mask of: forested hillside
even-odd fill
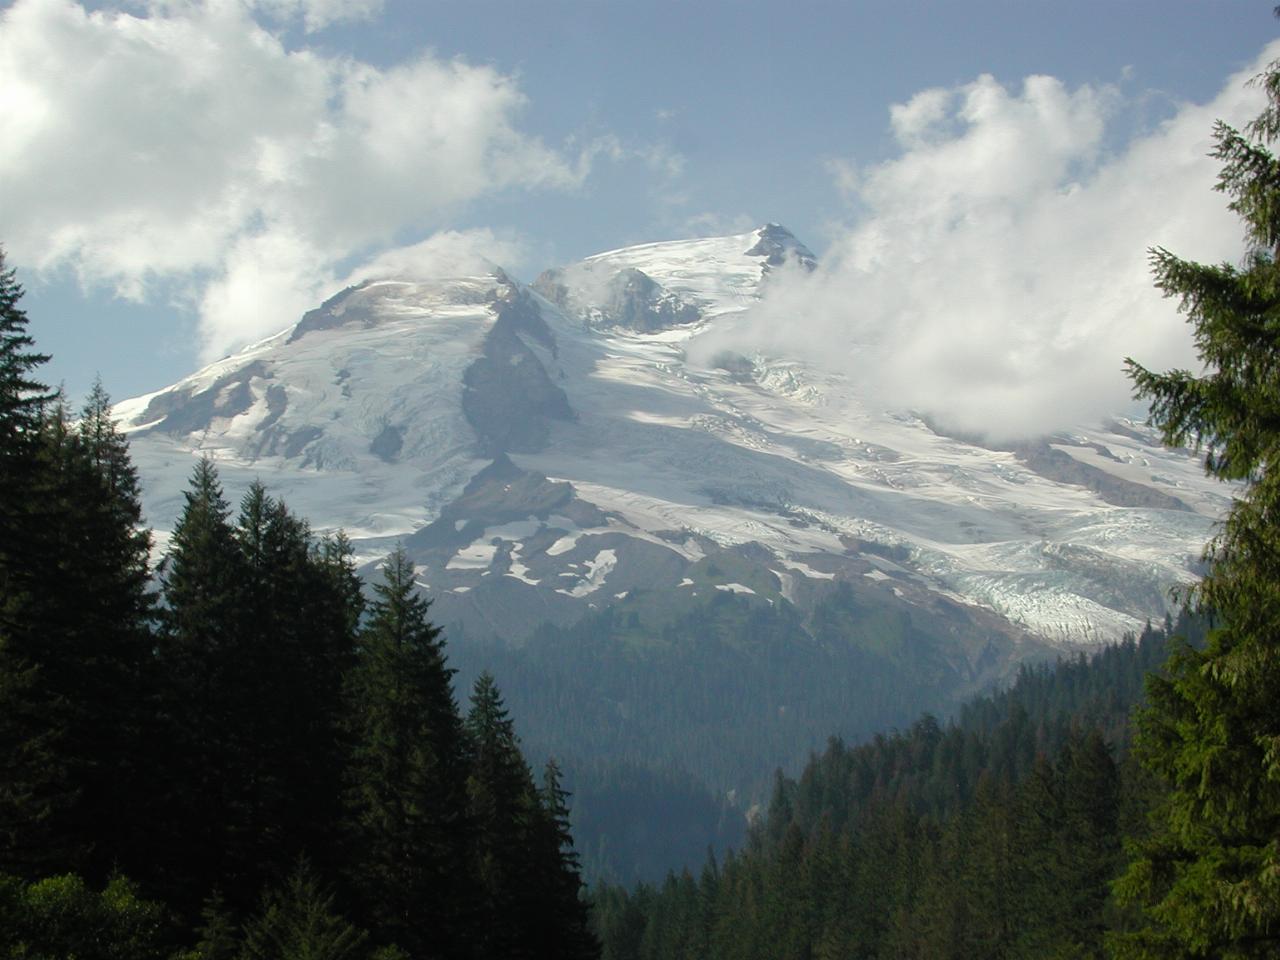
[[[260,485],[252,486],[233,515],[211,461],[200,462],[154,584],[133,466],[100,387],[77,417],[38,379],[41,364],[19,304],[22,290],[0,259],[0,844],[0,958],[328,958],[594,956],[558,766],[550,762],[536,784],[493,676],[478,676],[465,716],[455,700],[444,642],[415,587],[415,570],[401,550],[389,557],[367,603],[343,537],[319,537]]]
[[[771,801],[740,851],[652,886],[599,888],[593,895],[605,958],[1025,957],[1101,955],[1103,932],[1124,917],[1109,906],[1110,881],[1120,865],[1122,835],[1144,829],[1139,812],[1153,786],[1130,755],[1130,712],[1141,697],[1145,677],[1167,659],[1171,635],[1203,639],[1204,623],[1184,618],[1173,630],[1153,629],[1094,655],[1025,668],[1005,692],[972,700],[945,726],[927,714],[907,729],[852,747],[834,738],[795,780],[777,773]]]

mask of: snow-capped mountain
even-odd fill
[[[195,456],[213,456],[232,497],[256,476],[319,529],[343,527],[368,563],[402,540],[417,563],[437,620],[518,643],[540,622],[567,623],[639,592],[724,592],[799,605],[839,581],[883,602],[927,610],[971,630],[1081,642],[1111,638],[1167,611],[1169,586],[1187,579],[1228,498],[1189,454],[1164,450],[1152,432],[1123,420],[1017,446],[995,448],[936,431],[918,416],[868,407],[854,384],[789,359],[723,351],[707,365],[690,360],[689,341],[755,304],[778,269],[813,269],[814,256],[782,227],[770,225],[743,235],[642,245],[613,251],[546,273],[526,287],[497,269],[483,276],[377,278],[343,290],[283,332],[165,389],[116,406],[144,481],[147,515],[162,539],[176,518]]]

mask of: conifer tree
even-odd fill
[[[440,633],[427,619],[428,603],[416,591],[414,566],[399,547],[383,567],[383,582],[376,585],[367,623],[360,635],[358,661],[348,685],[348,725],[352,751],[346,791],[353,887],[358,891],[371,926],[415,956],[465,957],[476,920],[469,853],[473,833],[467,811],[463,734]]]
[[[115,429],[106,392],[97,384],[78,424],[72,423],[63,403],[35,393],[41,388],[22,374],[43,357],[22,350],[29,345],[10,272],[0,276],[7,334],[0,349],[8,370],[0,426],[5,452],[0,455],[0,512],[6,526],[0,548],[0,736],[0,864],[27,877],[74,869],[99,882],[131,857],[142,826],[142,795],[134,790],[145,779],[137,763],[147,700],[145,682],[151,658],[152,598],[149,587],[149,534],[142,528],[136,476],[124,439]]]
[[[1265,110],[1242,131],[1217,123],[1214,156],[1223,163],[1216,188],[1231,198],[1229,206],[1243,220],[1247,249],[1242,264],[1198,265],[1159,248],[1151,254],[1156,286],[1179,302],[1189,321],[1204,373],[1179,370],[1157,374],[1129,361],[1138,396],[1151,400],[1152,418],[1169,445],[1194,444],[1205,451],[1207,471],[1220,478],[1245,483],[1222,529],[1205,554],[1210,568],[1190,602],[1217,622],[1203,651],[1183,647],[1169,661],[1164,676],[1149,684],[1149,706],[1142,716],[1139,748],[1146,766],[1164,781],[1168,792],[1155,813],[1153,835],[1137,846],[1117,890],[1123,899],[1144,908],[1142,927],[1115,940],[1118,955],[1138,957],[1272,957],[1280,954],[1280,652],[1280,161],[1271,150],[1280,134],[1280,62],[1272,63],[1256,81],[1266,97]]]
[[[60,728],[45,714],[38,651],[43,639],[33,622],[32,607],[38,597],[24,551],[37,543],[41,524],[42,493],[47,485],[40,468],[45,410],[52,395],[33,375],[49,356],[34,352],[25,312],[18,306],[24,291],[0,251],[0,868],[30,878],[52,858],[56,860],[47,826],[51,810],[70,801],[57,779]]]
[[[470,752],[467,790],[471,817],[477,831],[475,862],[482,895],[485,920],[481,951],[484,955],[517,957],[532,956],[530,929],[534,929],[533,885],[536,874],[530,846],[541,811],[530,771],[521,753],[514,727],[493,677],[485,671],[476,679],[465,724]]]
[[[568,794],[561,785],[561,770],[552,758],[546,763],[539,795],[541,816],[537,817],[534,854],[538,874],[531,892],[542,900],[542,905],[531,913],[540,926],[532,932],[534,953],[574,960],[596,957],[599,953],[599,945],[591,931],[577,856],[574,850],[569,820]]]
[[[166,865],[166,881],[180,907],[193,910],[217,886],[235,906],[250,906],[261,888],[256,855],[254,784],[242,761],[253,754],[253,685],[245,655],[246,618],[242,603],[248,576],[228,518],[230,511],[213,463],[206,458],[196,466],[160,572],[164,604],[158,656],[163,688],[159,716],[164,731],[162,769],[168,773],[159,784],[163,817],[158,823],[156,860]]]

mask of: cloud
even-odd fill
[[[1107,149],[1108,122],[1124,104],[1118,89],[1086,86],[1071,91],[1051,77],[1033,76],[1011,91],[987,75],[958,88],[927,90],[889,112],[900,153],[879,165],[860,170],[845,160],[830,164],[834,179],[862,213],[856,222],[840,227],[820,269],[809,277],[793,274],[774,284],[764,302],[732,336],[739,350],[748,345],[782,354],[801,352],[813,362],[848,372],[872,403],[923,412],[952,427],[1003,437],[1049,432],[1131,409],[1130,386],[1121,369],[1126,355],[1156,369],[1195,364],[1185,320],[1151,285],[1146,250],[1161,245],[1189,259],[1215,262],[1240,258],[1242,230],[1213,189],[1218,167],[1208,156],[1214,118],[1240,124],[1258,113],[1262,95],[1245,82],[1280,52],[1273,43],[1250,69],[1230,78],[1213,103],[1183,105],[1163,124],[1116,151]]]
[[[426,55],[386,68],[306,49],[289,49],[252,16],[301,17],[308,28],[377,12],[375,0],[212,0],[145,4],[137,14],[111,8],[91,12],[68,0],[18,0],[0,14],[0,203],[7,250],[14,262],[40,271],[71,267],[84,285],[107,285],[120,296],[144,300],[166,284],[186,287],[200,311],[206,356],[214,356],[287,325],[333,286],[338,265],[442,227],[466,203],[509,189],[572,189],[583,182],[594,155],[566,156],[516,127],[526,99],[514,80],[492,68]]]
[[[246,6],[261,11],[278,20],[286,21],[300,17],[308,33],[315,32],[333,24],[371,19],[382,11],[384,0],[246,0]]]
[[[442,231],[416,244],[385,251],[351,271],[341,285],[346,286],[367,279],[403,278],[428,279],[482,275],[492,272],[496,267],[509,268],[521,263],[527,258],[526,245],[516,237],[497,234],[488,228],[464,231]]]

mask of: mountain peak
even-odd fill
[[[816,268],[816,259],[813,253],[785,227],[772,221],[753,232],[759,241],[745,253],[749,256],[761,256],[765,258],[766,267],[779,267],[791,259],[810,271]]]

